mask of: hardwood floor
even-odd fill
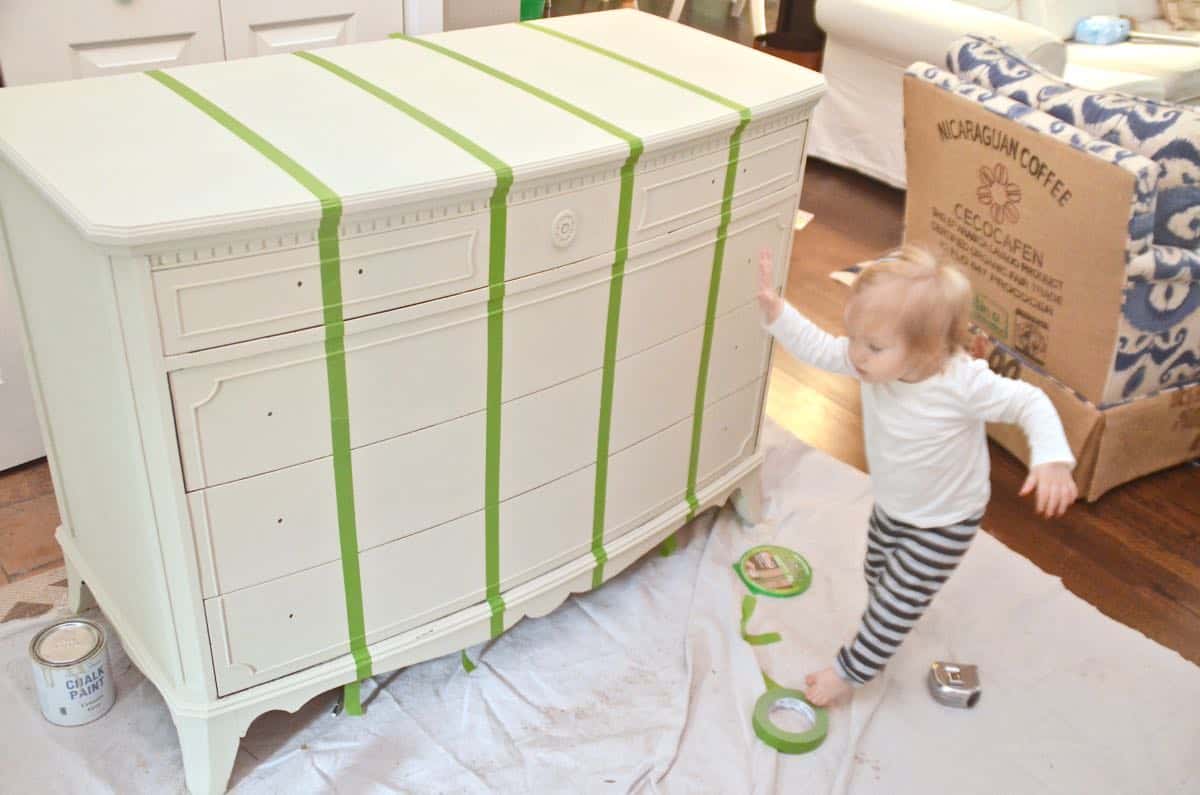
[[[1200,664],[1200,469],[1190,464],[1152,475],[1113,490],[1092,505],[1080,501],[1063,517],[1054,521],[1037,518],[1026,499],[1016,496],[1025,476],[1024,466],[1013,456],[992,443],[992,500],[983,525],[988,532],[1047,572],[1062,578],[1064,586],[1102,611]],[[786,297],[831,333],[844,333],[841,316],[846,287],[829,278],[829,272],[869,257],[901,242],[904,193],[818,161],[809,161],[801,206],[816,217],[795,239]],[[861,412],[856,382],[815,370],[778,353],[767,402],[770,415],[806,442],[864,471]]]
[[[60,520],[48,466],[44,458],[0,473],[0,585],[32,575],[46,568],[62,564],[61,550],[52,536]]]

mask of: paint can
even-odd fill
[[[55,623],[39,631],[30,643],[30,654],[42,713],[49,722],[63,726],[76,726],[88,723],[104,715],[112,707],[115,697],[115,687],[110,680],[108,650],[103,630],[99,625],[84,619],[74,618]]]

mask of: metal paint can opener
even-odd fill
[[[932,664],[928,676],[928,687],[933,698],[940,703],[948,706],[960,708],[971,708],[977,704],[981,695],[981,689],[977,666],[950,662],[939,661]]]

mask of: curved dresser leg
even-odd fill
[[[95,600],[79,572],[73,565],[70,558],[64,560],[68,584],[67,606],[71,613],[78,614],[96,606]]]
[[[205,718],[172,715],[178,733],[183,760],[186,784],[190,795],[220,795],[226,791],[241,738],[243,728],[241,716],[236,713],[229,713]]]
[[[743,525],[752,527],[761,523],[763,518],[763,511],[762,506],[763,500],[760,470],[756,469],[744,478],[732,496],[732,505]]]

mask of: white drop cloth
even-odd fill
[[[333,693],[315,699],[295,715],[271,712],[254,723],[241,746],[232,781],[234,793],[828,793],[1200,793],[1200,669],[1072,596],[1060,583],[983,533],[882,678],[857,692],[851,704],[831,711],[829,739],[806,756],[782,756],[758,742],[750,727],[750,710],[763,689],[760,666],[783,685],[801,686],[804,673],[828,664],[837,646],[853,632],[866,598],[860,567],[871,494],[867,478],[771,427],[764,479],[768,523],[746,532],[730,512],[696,521],[670,559],[651,555],[597,592],[571,599],[547,618],[525,621],[487,648],[469,650],[480,667],[468,676],[455,655],[375,678],[363,688],[369,701],[365,717],[332,716]],[[38,710],[25,647],[46,617],[0,625],[0,736],[6,764],[0,787],[5,792],[76,793],[182,793],[182,768],[173,726],[160,697],[112,643],[119,700],[107,717],[82,728],[58,728],[43,721]],[[782,633],[781,643],[752,649],[738,634],[743,588],[730,565],[748,546],[769,541],[795,548],[807,557],[816,572],[809,592],[790,600],[760,598],[749,631]],[[985,695],[973,711],[935,705],[925,690],[924,671],[935,658],[979,664]]]

